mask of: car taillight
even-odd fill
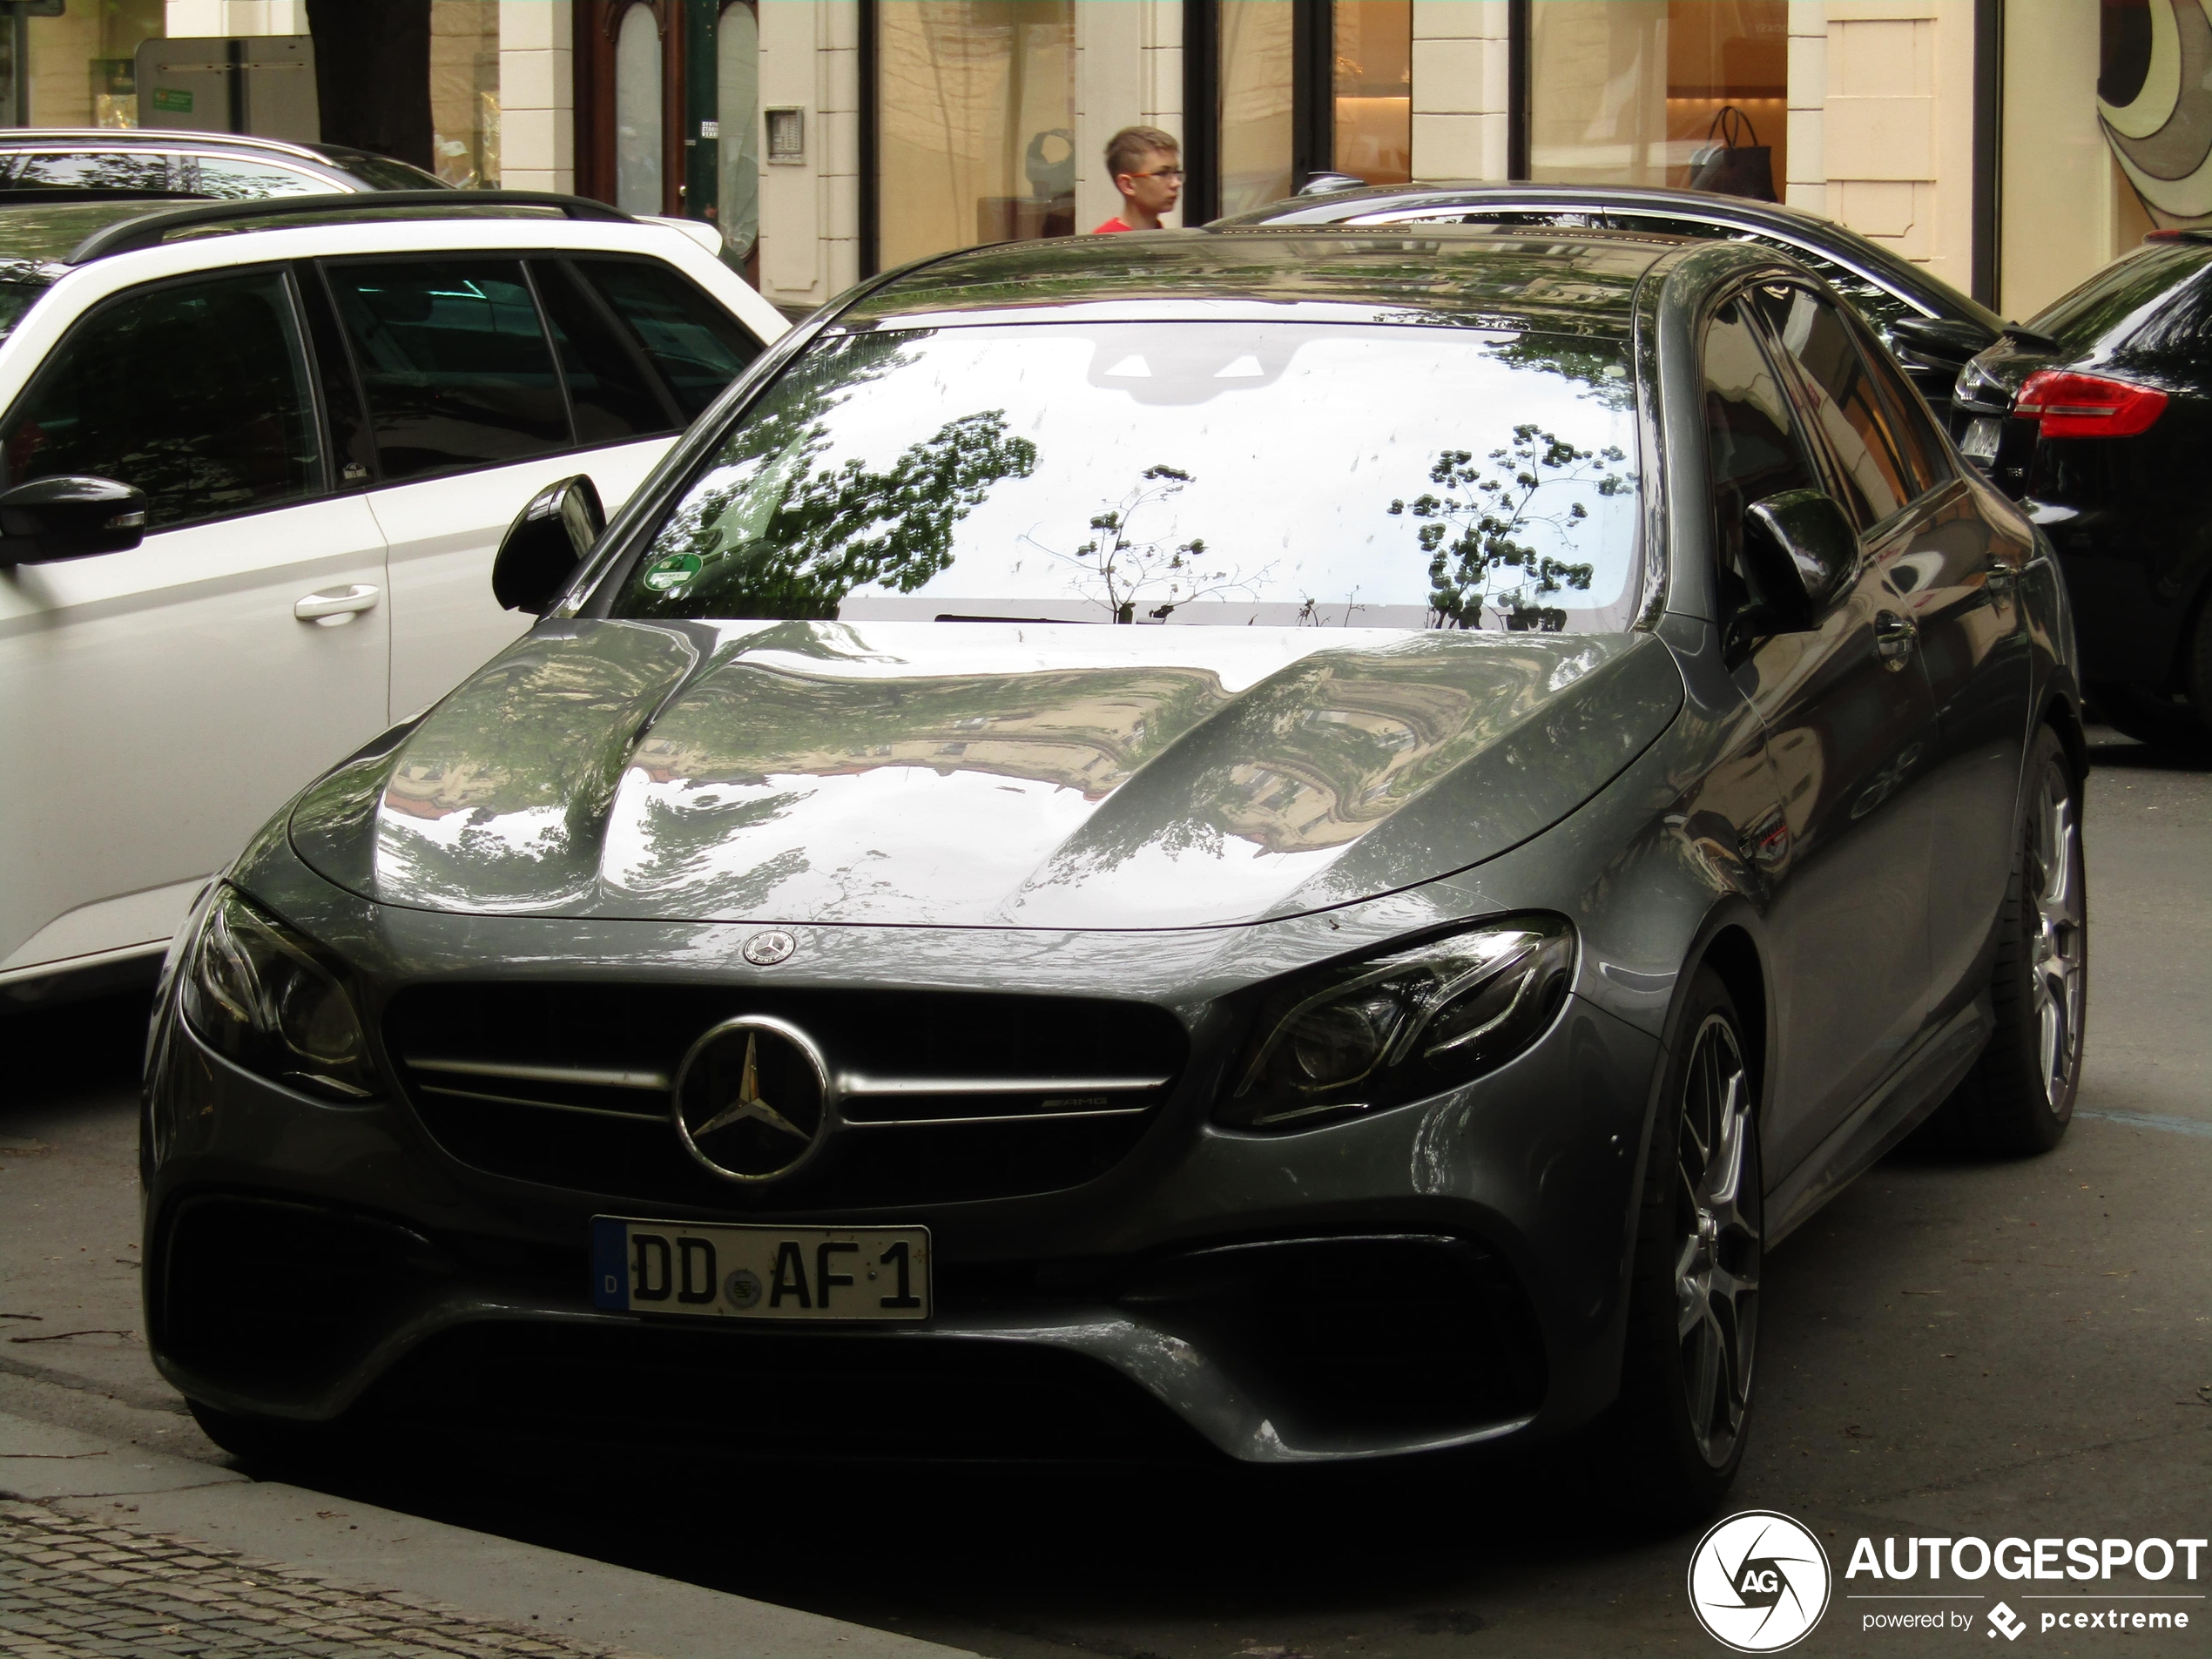
[[[2095,438],[2137,435],[2148,430],[2158,419],[2169,401],[2162,391],[2118,380],[2067,371],[2045,370],[2033,374],[2022,387],[2013,408],[2016,415],[2039,419],[2040,435],[2048,438]]]

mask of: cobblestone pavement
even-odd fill
[[[0,1655],[9,1659],[185,1659],[194,1655],[296,1655],[320,1659],[616,1659],[620,1650],[542,1635],[516,1626],[471,1617],[400,1592],[341,1587],[306,1571],[260,1561],[178,1536],[145,1531],[105,1519],[84,1519],[33,1501],[0,1501]]]

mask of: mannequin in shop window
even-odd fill
[[[1094,234],[1162,228],[1162,216],[1176,207],[1184,180],[1177,139],[1160,129],[1141,125],[1124,128],[1115,134],[1105,147],[1105,165],[1123,202],[1120,213],[1096,226]]]

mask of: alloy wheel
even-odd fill
[[[1679,1359],[1690,1429],[1703,1457],[1714,1468],[1727,1464],[1741,1435],[1750,1404],[1762,1257],[1762,1234],[1751,1090],[1737,1035],[1728,1019],[1713,1013],[1697,1030],[1687,1069],[1676,1154],[1678,1181],[1676,1216],[1679,1243],[1675,1275]]]
[[[2086,947],[2081,842],[2077,805],[2070,780],[2060,765],[2046,766],[2032,815],[2026,879],[2033,908],[2030,948],[2031,989],[2037,1017],[2041,1086],[2046,1103],[2061,1117],[2068,1112],[2081,1049],[2082,1016],[2086,995]]]

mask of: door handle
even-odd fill
[[[293,609],[294,618],[327,627],[345,624],[355,614],[371,610],[379,601],[381,590],[374,585],[354,584],[343,589],[310,594],[296,601]]]
[[[1912,657],[1917,643],[1917,626],[1908,617],[1893,611],[1883,610],[1877,613],[1873,624],[1876,652],[1885,666],[1892,670],[1902,670]]]

